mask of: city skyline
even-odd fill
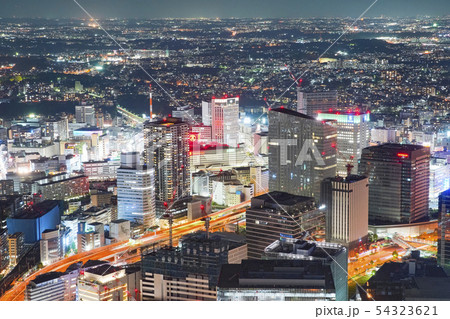
[[[427,2],[397,0],[331,1],[204,1],[91,1],[81,0],[24,2],[4,4],[0,26],[0,301],[188,301],[372,301],[450,300],[450,267],[448,261],[448,193],[450,189],[450,121],[449,54],[450,16],[437,17],[447,12],[448,3],[438,0]],[[4,18],[15,14],[30,18]]]

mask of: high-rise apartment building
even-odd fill
[[[336,149],[337,135],[336,128],[331,125],[327,121],[323,122],[309,116],[284,108],[277,108],[269,112],[269,175],[269,190],[287,192],[296,195],[312,197],[319,199],[321,182],[324,178],[336,176]]]
[[[77,123],[85,123],[91,126],[96,126],[96,122],[95,109],[93,105],[80,105],[75,107],[75,118]]]
[[[362,149],[369,146],[370,136],[369,137],[370,131],[369,125],[370,117],[370,113],[361,114],[357,112],[348,112],[344,114],[337,112],[333,113],[327,112],[321,112],[317,113],[317,120],[332,120],[331,124],[337,128],[337,142],[336,146],[338,151],[337,162],[337,174],[341,176],[346,176],[347,172],[346,165],[350,163],[353,165],[352,174],[357,174],[358,159],[361,157]]]
[[[191,125],[197,124],[194,117],[194,108],[189,106],[182,106],[175,108],[177,109],[172,111],[172,116],[175,118],[180,118],[182,121]]]
[[[368,211],[369,191],[368,178],[363,176],[354,175],[350,175],[346,177],[341,177],[327,178],[322,182],[321,203],[325,205],[326,217],[326,241],[344,245],[351,250],[366,242],[368,234]]]
[[[140,157],[138,153],[133,152],[131,153],[123,153],[121,156],[121,167],[117,169],[117,191],[118,213],[119,218],[142,223],[146,227],[152,227],[155,223],[155,180],[154,178],[155,170],[145,165],[140,165]]]
[[[430,149],[425,147],[416,145],[392,144],[383,144],[383,145],[364,148],[358,168],[359,175],[368,176],[369,180],[369,224],[383,224],[412,223],[421,220],[428,215],[429,184],[430,166]]]
[[[211,115],[212,137],[212,141],[222,144],[228,145],[232,147],[237,147],[239,140],[239,97],[227,97],[223,98],[213,98],[211,104]]]
[[[336,109],[338,101],[338,96],[337,91],[317,92],[304,92],[301,87],[297,87],[297,112],[311,116],[316,117],[319,112],[325,112],[331,109]]]
[[[175,198],[182,198],[189,195],[190,187],[190,167],[189,144],[189,125],[178,118],[171,117],[161,120],[145,123],[144,132],[145,163],[150,167],[154,169],[155,183],[155,193],[157,201],[164,201],[168,202]]]
[[[260,259],[263,254],[266,247],[281,237],[290,238],[301,239],[307,236],[306,232],[313,232],[324,227],[324,212],[317,208],[313,198],[294,195],[282,192],[271,192],[252,198],[251,207],[246,210],[246,233],[248,248],[248,255],[250,259]]]

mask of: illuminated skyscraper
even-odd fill
[[[369,224],[375,224],[413,223],[426,217],[428,213],[430,162],[430,149],[425,147],[416,145],[390,144],[384,144],[379,146],[368,147],[363,150],[360,162],[358,167],[359,175],[368,176],[369,180]]]
[[[121,167],[117,169],[117,188],[118,214],[120,219],[125,219],[142,223],[147,227],[155,225],[155,192],[154,179],[155,169],[140,165],[139,153],[134,152],[132,153],[123,153],[121,156]]]
[[[318,112],[325,112],[331,109],[336,109],[337,105],[338,96],[337,91],[319,92],[303,92],[301,87],[297,87],[297,111],[300,113],[315,117],[317,116]]]
[[[370,135],[369,125],[370,117],[370,113],[362,114],[355,112],[342,114],[339,112],[332,113],[326,112],[320,112],[316,114],[318,120],[333,120],[332,125],[336,127],[337,131],[337,148],[338,152],[337,161],[337,174],[341,176],[347,176],[347,171],[346,166],[349,162],[353,165],[353,169],[351,173],[355,174],[357,171],[358,160],[361,156],[362,149],[369,146]]]
[[[80,105],[75,107],[75,114],[76,122],[79,123],[86,123],[91,126],[96,126],[96,124],[95,109],[93,105]]]
[[[226,144],[232,147],[236,147],[238,143],[239,133],[239,97],[226,98],[228,97],[220,99],[213,98],[211,104],[211,110],[212,140],[218,143]]]
[[[325,204],[326,218],[326,241],[344,245],[350,250],[356,248],[367,240],[368,232],[368,206],[369,194],[368,181],[367,177],[355,175],[351,175],[344,177],[327,178],[322,182],[321,199],[321,204]]]
[[[286,192],[297,195],[312,197],[319,201],[320,183],[324,178],[336,176],[336,151],[335,147],[337,136],[336,129],[326,121],[319,121],[309,116],[284,108],[277,108],[269,112],[269,130],[268,134],[269,154],[269,190]]]
[[[168,202],[174,198],[182,198],[188,196],[190,191],[190,166],[189,143],[189,125],[178,118],[169,117],[161,120],[145,123],[144,130],[145,163],[150,167],[154,168],[155,180],[155,193],[157,201],[164,201]]]

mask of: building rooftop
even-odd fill
[[[165,117],[165,118],[152,121],[152,122],[149,121],[145,122],[145,126],[166,126],[182,124],[186,124],[186,122],[183,122],[182,118],[174,117]]]
[[[252,200],[252,204],[254,199],[260,200],[264,200],[264,202],[269,204],[276,205],[287,205],[289,206],[294,205],[300,203],[308,202],[315,199],[310,197],[295,195],[284,192],[277,191],[274,191],[255,197]]]
[[[52,200],[45,200],[45,201],[35,204],[32,207],[24,209],[13,217],[15,219],[33,219],[38,218],[44,215],[53,209],[58,206],[58,201]]]
[[[61,272],[49,272],[47,273],[46,273],[39,275],[33,280],[30,283],[32,282],[37,285],[46,282],[59,278],[65,273]]]
[[[234,233],[228,232],[218,232],[210,233],[209,239],[206,238],[206,231],[199,231],[197,232],[184,235],[181,239],[181,242],[186,241],[196,241],[200,242],[207,241],[226,241],[238,243],[244,243],[246,242],[246,238],[244,236],[238,235]]]
[[[295,259],[315,258],[320,259],[328,259],[346,252],[346,248],[344,246],[334,243],[309,241],[291,238],[283,238],[272,243],[264,251],[266,256],[271,257],[278,257],[278,259],[290,258]]]
[[[85,272],[94,274],[102,276],[111,274],[121,270],[123,269],[118,267],[113,266],[108,263],[105,264],[101,265],[85,270]]]
[[[277,288],[281,287],[285,288],[310,289],[335,289],[333,281],[331,269],[329,265],[323,265],[320,261],[302,260],[243,260],[241,264],[226,264],[222,265],[218,283],[218,288]]]
[[[124,219],[119,219],[111,221],[111,223],[116,224],[124,223],[125,222],[129,222],[128,220]]]
[[[344,177],[338,176],[331,178],[330,179],[330,180],[338,182],[342,182],[349,183],[357,182],[362,180],[367,179],[367,177],[359,175],[351,175]]]
[[[366,149],[373,150],[384,150],[401,151],[405,151],[410,152],[420,150],[425,148],[426,147],[420,145],[406,144],[387,143],[379,145],[367,147]]]
[[[274,108],[270,110],[276,112],[277,112],[285,114],[302,118],[316,121],[316,119],[315,118],[299,112],[286,108]]]

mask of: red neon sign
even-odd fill
[[[400,157],[405,158],[409,157],[409,155],[405,153],[398,153],[397,156]]]
[[[190,134],[189,135],[189,140],[190,142],[194,142],[197,141],[197,134],[192,133]]]

